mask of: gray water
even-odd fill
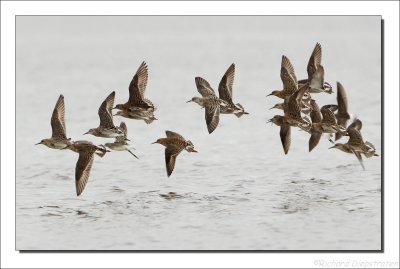
[[[83,17],[19,17],[17,21],[16,186],[16,249],[22,250],[379,250],[381,242],[381,157],[366,159],[364,172],[354,156],[329,148],[331,144],[325,136],[313,152],[308,152],[308,134],[292,130],[292,144],[288,155],[284,155],[279,136],[279,128],[265,123],[270,118],[281,111],[267,110],[280,100],[274,97],[264,98],[271,91],[282,87],[279,73],[282,53],[290,58],[299,79],[306,77],[306,65],[316,42],[322,43],[325,79],[333,85],[339,80],[347,90],[350,111],[363,121],[363,137],[374,144],[381,154],[381,110],[380,17]],[[86,189],[80,197],[75,196],[74,172],[78,155],[71,151],[54,150],[34,144],[51,135],[50,117],[59,94],[65,95],[67,135],[74,140],[85,139],[100,144],[113,139],[102,139],[82,134],[99,124],[97,111],[100,104],[111,91],[116,90],[116,104],[127,101],[129,82],[143,59],[150,65],[146,96],[157,105],[156,116],[159,120],[147,126],[144,122],[114,117],[116,125],[123,119],[127,124],[131,143],[140,159],[135,159],[127,152],[110,152],[103,158],[96,157]],[[250,114],[239,119],[231,115],[222,115],[219,126],[213,134],[208,134],[204,118],[204,111],[194,104],[185,102],[198,94],[194,81],[194,76],[203,76],[216,90],[223,73],[233,61],[236,65],[233,100],[242,104]],[[176,131],[192,141],[199,153],[181,152],[172,175],[169,179],[165,172],[164,147],[150,143],[165,135],[165,130]],[[320,105],[336,102],[336,95],[320,94],[313,96]],[[167,200],[159,195],[174,191],[182,197]]]

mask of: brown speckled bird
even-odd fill
[[[275,96],[282,99],[286,99],[284,98],[290,96],[294,93],[295,93],[298,88],[298,84],[294,69],[289,59],[284,55],[282,56],[281,65],[280,75],[283,85],[283,90],[275,90],[270,93],[267,97],[270,96]]]
[[[51,138],[43,139],[35,145],[43,144],[50,148],[57,149],[66,149],[71,143],[70,138],[67,138],[66,134],[65,115],[65,111],[64,96],[60,95],[58,99],[52,114],[51,120],[52,134]]]
[[[67,147],[75,152],[79,153],[79,157],[76,164],[75,173],[75,178],[76,192],[77,196],[81,195],[88,181],[90,173],[94,158],[94,153],[101,157],[102,157],[109,151],[102,147],[97,146],[92,143],[88,141],[82,141],[76,141]]]
[[[338,110],[336,114],[335,114],[337,121],[338,125],[342,126],[345,130],[347,127],[347,123],[350,118],[350,116],[348,112],[348,105],[347,96],[344,88],[340,82],[337,82],[337,98]],[[339,140],[342,136],[342,134],[340,133],[336,133],[335,136],[335,140]]]
[[[214,91],[208,82],[204,79],[200,77],[195,77],[195,81],[198,92],[203,96],[201,97],[194,97],[187,102],[194,102],[205,108],[205,118],[208,131],[211,134],[217,127],[219,123],[219,118],[221,107],[227,107],[228,103],[216,96]]]
[[[347,135],[346,130],[341,126],[337,124],[335,116],[333,112],[338,106],[332,105],[324,105],[320,110],[316,102],[312,99],[310,103],[312,107],[312,111],[310,115],[312,121],[312,125],[310,127],[309,131],[311,135],[309,142],[309,151],[311,152],[318,144],[323,133],[333,134],[339,133],[343,135]]]
[[[224,100],[227,104],[226,106],[221,106],[220,109],[220,113],[223,114],[233,114],[239,118],[241,116],[249,113],[245,111],[244,110],[243,106],[239,103],[235,104],[234,103],[232,99],[232,95],[233,85],[235,73],[235,65],[233,62],[230,67],[227,70],[221,80],[218,88],[219,96],[220,99]]]
[[[177,156],[184,150],[191,152],[198,152],[194,148],[193,143],[189,140],[187,140],[177,133],[170,131],[166,131],[167,138],[160,138],[156,141],[151,144],[157,143],[166,146],[165,152],[165,156],[166,168],[168,177],[171,175],[174,169]]]
[[[309,85],[309,93],[319,93],[323,92],[331,94],[333,92],[330,84],[324,81],[324,69],[321,64],[322,58],[322,49],[320,43],[317,43],[310,57],[307,67],[308,78],[298,81],[299,85]]]
[[[273,123],[280,127],[280,136],[285,155],[289,150],[291,142],[291,127],[299,127],[300,129],[307,130],[310,128],[310,120],[305,116],[303,118],[301,114],[302,98],[307,89],[307,85],[298,90],[290,96],[286,97],[283,106],[284,112],[284,116],[276,115],[268,121]]]
[[[280,137],[283,149],[285,154],[288,154],[291,142],[291,125],[285,121],[285,117],[280,115],[276,115],[268,121],[273,123],[280,127]]]
[[[124,117],[132,119],[143,120],[148,124],[149,124],[155,120],[157,120],[154,115],[156,108],[152,102],[144,97],[147,85],[148,77],[148,67],[146,63],[142,62],[130,83],[129,88],[129,98],[127,102],[123,104],[116,105],[113,109],[118,109],[119,111],[114,115]]]
[[[127,151],[136,158],[139,159],[130,149],[128,146],[129,146],[127,135],[128,132],[126,124],[123,122],[121,122],[120,125],[121,130],[124,132],[124,135],[119,137],[116,137],[114,142],[112,143],[105,143],[104,146],[113,150],[118,151]]]
[[[344,144],[338,143],[330,148],[336,148],[344,152],[352,154],[356,156],[364,170],[365,170],[361,154],[364,154],[365,157],[369,158],[373,156],[380,156],[376,152],[375,147],[369,142],[364,142],[361,134],[362,122],[357,118],[347,129],[348,134],[349,138],[348,142]]]
[[[243,115],[250,114],[244,110],[242,105],[238,103],[234,104],[232,99],[233,85],[235,73],[235,64],[231,64],[225,73],[220,82],[218,89],[220,101],[220,114],[233,114],[239,118]],[[203,97],[194,97],[186,102],[193,102],[199,105],[204,108],[205,104],[204,96],[211,95],[215,95],[214,91],[211,87],[208,82],[200,78],[196,78],[196,85],[199,91]]]
[[[102,103],[99,108],[98,113],[100,119],[100,123],[98,127],[97,128],[93,128],[91,129],[87,132],[84,134],[91,134],[98,137],[112,138],[124,135],[123,131],[119,128],[114,125],[113,118],[113,114],[112,116],[111,110],[113,106],[115,97],[115,91],[113,91]]]

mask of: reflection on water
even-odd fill
[[[380,249],[381,158],[365,159],[366,171],[362,171],[356,158],[328,148],[331,144],[324,138],[312,153],[308,153],[308,136],[303,132],[292,131],[292,146],[287,157],[283,153],[277,127],[264,123],[279,111],[266,110],[280,100],[264,97],[269,90],[282,88],[279,75],[281,55],[285,54],[292,60],[298,78],[305,77],[308,58],[317,40],[322,44],[326,80],[333,84],[338,79],[347,90],[350,110],[362,120],[364,139],[373,142],[380,154],[380,28],[378,18],[351,17],[92,17],[17,17],[17,249],[125,249],[140,250],[163,249],[282,249]],[[143,59],[150,65],[146,96],[157,105],[158,120],[149,125],[143,122],[114,117],[116,125],[123,120],[127,123],[129,136],[139,161],[122,152],[110,152],[103,158],[95,158],[89,182],[82,196],[75,197],[74,170],[78,155],[70,151],[51,150],[34,144],[51,134],[50,123],[51,112],[60,93],[65,95],[67,135],[74,140],[87,139],[99,144],[107,140],[81,134],[98,123],[97,109],[105,96],[115,89],[117,103],[127,100],[130,79]],[[234,101],[242,104],[251,113],[238,119],[232,115],[221,115],[220,125],[212,135],[208,134],[202,108],[185,102],[197,94],[193,77],[202,75],[216,89],[225,69],[233,62],[237,65],[233,93]],[[163,148],[149,144],[164,135],[165,130],[176,131],[192,141],[198,150],[198,154],[183,153],[178,156],[175,169],[170,179],[166,175]],[[336,95],[321,94],[314,97],[322,104],[336,101]],[[26,121],[26,107],[35,116]],[[314,29],[304,34],[303,29]]]

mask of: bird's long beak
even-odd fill
[[[330,149],[335,148],[335,144],[334,146],[328,148]]]
[[[198,153],[198,151],[194,149],[192,149],[192,152]]]
[[[275,106],[274,106],[270,108],[268,109],[270,110],[275,108]]]
[[[37,143],[34,145],[38,145],[43,143],[41,142]]]
[[[116,107],[114,107],[111,109],[116,109]]]
[[[154,144],[159,143],[157,141],[150,144]]]
[[[269,119],[267,122],[267,123],[272,122],[272,119]]]
[[[84,135],[89,134],[89,131],[83,134]]]
[[[266,97],[273,95],[272,92],[270,95],[269,93]]]
[[[192,101],[192,100],[190,100],[185,103],[193,102]]]

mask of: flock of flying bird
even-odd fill
[[[294,69],[290,61],[286,56],[282,56],[280,77],[283,83],[283,89],[274,91],[267,96],[274,96],[283,99],[283,103],[279,103],[272,107],[284,110],[284,115],[276,115],[268,121],[280,126],[280,136],[284,152],[287,154],[289,150],[291,142],[291,127],[297,127],[310,134],[309,145],[310,153],[318,144],[323,133],[329,134],[329,141],[333,142],[331,138],[335,133],[335,140],[338,140],[344,136],[349,136],[347,143],[337,143],[330,148],[336,148],[344,152],[352,154],[356,156],[365,171],[362,159],[362,155],[368,158],[373,156],[377,156],[375,148],[372,143],[363,140],[361,133],[362,123],[360,119],[354,119],[351,125],[347,126],[350,116],[348,112],[348,104],[345,90],[341,83],[337,82],[337,104],[329,104],[325,105],[320,108],[316,101],[312,98],[311,94],[318,93],[326,93],[331,94],[333,91],[331,85],[324,81],[324,69],[321,64],[322,58],[322,50],[321,45],[317,43],[308,62],[307,68],[308,78],[298,81],[296,77]]]
[[[307,66],[308,78],[297,82],[293,66],[286,56],[282,56],[281,71],[281,77],[283,84],[283,91],[274,91],[270,94],[283,99],[283,103],[276,104],[273,108],[284,110],[284,116],[276,115],[268,121],[280,126],[280,135],[285,155],[289,150],[291,139],[291,127],[297,127],[310,134],[309,147],[310,152],[318,143],[323,133],[335,134],[335,141],[344,136],[349,136],[348,142],[344,144],[338,143],[332,147],[348,153],[355,154],[363,167],[362,154],[367,157],[378,156],[373,145],[369,142],[364,142],[360,132],[362,125],[360,120],[356,119],[347,127],[350,117],[347,110],[347,96],[341,84],[337,82],[337,105],[325,105],[320,109],[315,100],[311,98],[311,93],[333,93],[330,83],[324,82],[324,70],[321,64],[321,45],[317,43]],[[129,149],[127,125],[122,121],[118,127],[114,125],[113,116],[120,116],[131,119],[142,120],[149,124],[156,120],[154,113],[157,109],[152,102],[144,97],[148,79],[148,67],[144,61],[139,67],[129,86],[129,100],[123,104],[117,104],[114,108],[115,91],[108,95],[99,107],[98,112],[100,123],[98,127],[90,129],[85,133],[104,138],[114,138],[115,142],[97,146],[87,140],[72,141],[66,134],[64,96],[60,95],[56,104],[51,118],[52,136],[37,143],[55,149],[69,149],[80,154],[75,169],[75,178],[76,192],[78,196],[82,193],[88,181],[95,154],[102,157],[111,150],[118,151],[127,151],[135,157],[138,157]],[[220,114],[233,114],[239,118],[243,115],[248,114],[239,103],[235,104],[232,99],[232,90],[235,72],[235,65],[233,64],[227,69],[218,86],[218,97],[208,82],[199,76],[194,79],[201,97],[194,97],[188,101],[196,103],[205,109],[205,117],[207,128],[210,134],[218,127]],[[165,156],[166,168],[168,177],[172,174],[177,156],[184,150],[191,152],[196,152],[193,143],[177,133],[170,131],[166,131],[166,138],[160,138],[154,142],[165,146]],[[116,114],[112,114],[113,108],[118,110]]]

